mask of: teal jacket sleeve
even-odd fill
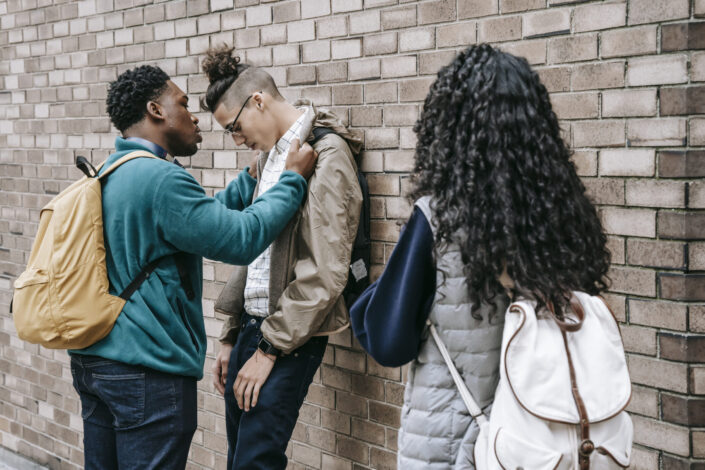
[[[211,259],[239,265],[248,265],[269,246],[297,211],[306,192],[307,184],[303,177],[292,171],[282,172],[279,182],[242,211],[228,209],[220,200],[208,196],[192,175],[180,168],[173,168],[162,180],[156,190],[154,205],[158,235],[178,250],[195,254]]]
[[[257,180],[249,174],[249,167],[244,168],[235,179],[229,183],[227,187],[222,191],[219,192],[214,196],[229,209],[238,210],[242,210],[251,203]]]

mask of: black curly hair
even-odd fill
[[[170,77],[160,68],[148,65],[144,65],[124,72],[118,76],[116,80],[110,83],[106,100],[107,110],[112,122],[117,129],[122,132],[143,119],[146,114],[146,104],[150,101],[157,99],[167,88]]]
[[[430,195],[437,224],[437,238],[440,244],[459,243],[475,318],[481,302],[489,303],[504,290],[497,280],[505,268],[515,284],[515,293],[536,300],[541,307],[553,303],[557,314],[567,305],[572,290],[579,290],[594,295],[607,288],[610,254],[606,247],[606,237],[595,209],[585,194],[585,188],[577,174],[568,149],[561,138],[558,120],[552,109],[547,91],[526,60],[482,44],[465,49],[447,66],[441,69],[426,98],[422,113],[414,128],[417,136],[413,198]]]

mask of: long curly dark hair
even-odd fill
[[[547,91],[526,60],[482,44],[468,48],[440,71],[426,98],[421,116],[414,128],[417,138],[413,199],[430,194],[437,225],[438,244],[459,243],[475,317],[481,302],[489,303],[504,290],[497,280],[505,268],[515,284],[515,293],[536,300],[540,307],[552,303],[558,315],[567,304],[571,291],[578,290],[595,295],[606,288],[610,254],[606,247],[606,237],[595,209],[585,194],[585,188],[577,174],[568,149],[562,139],[557,118],[552,109]]]
[[[144,65],[124,72],[114,81],[110,83],[106,101],[107,111],[112,122],[117,129],[122,132],[145,118],[147,112],[146,105],[149,101],[156,100],[167,89],[170,78],[163,70],[158,67],[148,65]]]

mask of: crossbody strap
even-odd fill
[[[184,258],[179,252],[173,255],[168,255],[154,260],[144,267],[136,277],[131,282],[118,296],[127,301],[133,295],[156,268],[159,263],[165,258],[169,256],[174,256],[181,284],[189,300],[195,299],[195,293],[189,281],[188,272]],[[111,173],[124,163],[137,158],[146,158],[161,159],[148,151],[137,150],[128,153],[120,158],[100,175],[97,174],[106,162],[101,163],[97,168],[86,168],[90,165],[82,156],[80,162],[77,158],[77,165],[88,176],[104,179]],[[177,165],[182,166],[178,162],[174,161]]]
[[[430,332],[449,370],[462,399],[471,416],[481,425],[487,422],[487,418],[483,413],[481,409],[472,396],[466,385],[462,379],[436,329],[431,320],[427,320],[427,324]]]

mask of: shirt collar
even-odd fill
[[[124,140],[132,142],[142,146],[149,151],[155,155],[170,162],[174,161],[174,159],[164,148],[157,144],[146,139],[138,137],[129,137],[124,139]]]
[[[301,115],[285,133],[276,143],[274,149],[278,154],[283,154],[290,145],[294,138],[299,138],[300,142],[303,140],[299,133],[306,118],[309,113],[309,108],[298,108],[303,111],[304,111]]]

